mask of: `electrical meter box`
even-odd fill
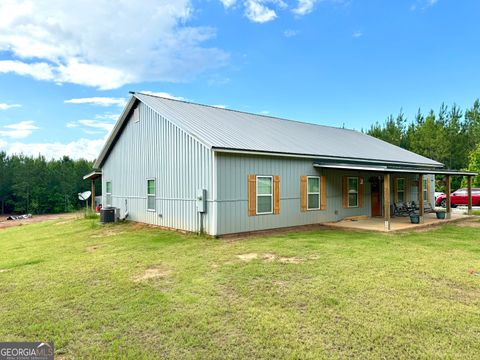
[[[206,189],[198,189],[197,191],[196,204],[197,208],[197,212],[201,213],[205,213],[206,211]]]

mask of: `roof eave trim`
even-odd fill
[[[345,157],[341,157],[327,156],[315,154],[300,154],[296,153],[274,152],[263,151],[255,150],[241,149],[237,149],[218,147],[212,147],[212,151],[220,153],[225,153],[244,154],[270,156],[289,157],[314,159],[327,160],[350,161],[362,162],[369,163],[373,162],[408,166],[421,166],[429,168],[439,168],[445,166],[441,163],[432,164],[424,163],[415,163],[395,161],[390,161],[378,159],[349,158]]]
[[[127,117],[136,101],[140,101],[132,94],[120,117],[109,136],[98,157],[94,164],[94,168],[101,168],[103,165],[108,155],[110,150],[117,138],[127,118]]]

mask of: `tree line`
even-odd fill
[[[425,114],[419,109],[413,121],[409,122],[401,109],[397,116],[390,115],[384,123],[375,123],[365,132],[370,135],[445,164],[446,168],[461,170],[480,171],[480,100],[477,99],[470,108],[463,110],[455,104],[450,107],[442,104],[437,112],[431,110]],[[465,180],[460,177],[452,177],[452,190],[465,186]],[[444,190],[441,176],[437,176],[437,190]],[[480,186],[480,176],[475,176],[474,181],[474,186]]]
[[[0,210],[1,214],[10,213],[30,213],[37,214],[66,212],[76,210],[86,203],[78,200],[78,193],[83,191],[90,190],[90,182],[83,180],[83,176],[92,170],[93,162],[81,159],[74,160],[66,156],[57,160],[47,160],[42,156],[34,157],[22,155],[8,155],[4,152],[0,152]]]

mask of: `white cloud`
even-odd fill
[[[117,106],[124,107],[126,104],[126,99],[124,98],[101,97],[100,97],[92,97],[88,98],[77,98],[66,100],[65,99],[64,103],[79,104],[89,104],[103,106],[111,106],[115,105]]]
[[[352,37],[357,38],[364,36],[362,35],[364,34],[360,31],[355,31],[352,35]]]
[[[297,7],[292,10],[294,14],[301,16],[306,15],[312,12],[315,4],[318,0],[298,0],[298,2]]]
[[[168,99],[179,100],[185,101],[186,99],[187,98],[172,95],[166,92],[155,92],[153,91],[145,90],[138,93],[141,93],[156,96],[163,97]]]
[[[268,22],[274,20],[277,16],[276,12],[272,9],[265,6],[261,0],[245,0],[245,16],[253,22],[262,23]]]
[[[299,34],[299,31],[297,30],[296,30],[289,29],[285,30],[283,34],[284,34],[284,36],[288,38],[293,37]]]
[[[19,75],[30,76],[38,80],[49,80],[53,81],[55,78],[51,65],[44,62],[31,63],[27,63],[19,61],[7,60],[0,60],[0,73],[9,73],[13,72]],[[0,25],[0,50],[8,50],[2,41],[3,35],[1,24]],[[0,13],[1,11],[1,5],[0,7]]]
[[[410,10],[412,11],[416,11],[417,9],[424,10],[425,10],[436,5],[438,2],[438,0],[418,0],[410,6]]]
[[[34,121],[23,121],[13,124],[5,125],[0,128],[0,137],[19,138],[23,138],[27,137],[32,134],[33,130],[40,129],[35,125]]]
[[[121,114],[104,113],[106,114],[101,114],[95,115],[96,120],[97,119],[106,120],[110,120],[117,121],[119,118]]]
[[[109,133],[114,127],[115,123],[110,121],[108,122],[96,120],[86,119],[82,119],[84,120],[79,120],[75,122],[68,122],[66,125],[67,128],[82,128],[83,131],[88,134],[97,134],[105,132]],[[90,130],[92,128],[96,131]]]
[[[103,130],[109,132],[113,129],[114,125],[114,123],[108,122],[103,122],[96,120],[79,120],[78,122],[79,124],[84,126]]]
[[[105,89],[117,88],[125,84],[146,81],[181,81],[186,80],[205,70],[222,65],[227,61],[229,55],[220,49],[204,46],[204,42],[211,40],[216,34],[212,28],[187,25],[194,11],[191,0],[143,0],[141,6],[131,1],[88,0],[73,2],[61,0],[27,1],[3,0],[0,4],[0,50],[12,54],[12,59],[0,61],[0,73],[12,73],[58,83],[71,83]]]
[[[229,8],[236,4],[237,0],[220,0],[222,4],[223,4],[225,8]]]
[[[14,104],[0,103],[0,110],[7,110],[11,108],[21,107],[21,105],[19,104]]]
[[[26,155],[37,156],[40,154],[49,159],[60,158],[66,155],[72,158],[77,159],[84,158],[82,159],[93,160],[97,157],[106,141],[107,138],[92,140],[82,138],[68,143],[53,142],[51,143],[30,143],[16,142],[10,143],[0,140],[0,149],[5,151],[9,154],[20,154],[22,153]]]
[[[227,105],[223,105],[222,104],[218,105],[211,105],[211,106],[222,109],[226,109],[227,107]]]

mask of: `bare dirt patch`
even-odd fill
[[[157,266],[146,269],[144,273],[134,277],[133,280],[135,282],[139,282],[148,281],[148,280],[160,278],[160,279],[169,277],[170,276],[172,272],[171,270],[161,266]]]
[[[255,253],[248,253],[237,255],[237,258],[245,262],[249,262],[257,259],[261,260],[265,262],[270,262],[277,261],[281,263],[298,264],[304,261],[305,259],[296,256],[290,257],[280,257],[273,253],[265,253],[261,254]]]
[[[4,216],[0,218],[0,229],[3,229],[12,227],[32,224],[46,221],[62,219],[76,219],[79,215],[75,213],[64,213],[66,214],[61,214],[39,215],[33,215],[31,218],[18,220],[7,220],[8,216]]]
[[[457,223],[457,225],[461,227],[465,227],[480,228],[480,220],[478,219],[470,219],[472,220],[462,221]]]
[[[258,258],[258,254],[256,253],[246,253],[248,254],[242,254],[236,256],[242,261],[249,262],[253,260]]]
[[[275,260],[276,259],[276,255],[271,253],[266,253],[262,255],[262,259],[266,262],[271,262]]]
[[[282,263],[293,264],[298,264],[304,261],[304,259],[297,257],[281,257],[277,260]]]
[[[0,273],[2,273],[10,271],[12,269],[0,269]]]

